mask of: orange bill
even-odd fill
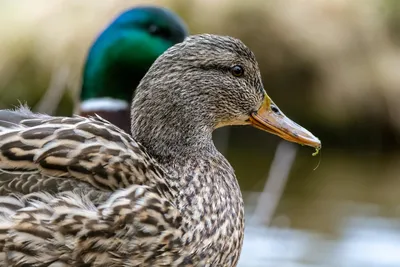
[[[297,143],[313,147],[318,150],[321,148],[321,141],[310,132],[287,117],[282,113],[278,107],[274,104],[270,98],[266,94],[264,102],[258,111],[252,114],[251,115],[249,120],[252,126],[276,135],[288,141]]]

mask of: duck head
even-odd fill
[[[231,37],[206,34],[189,36],[185,41],[172,47],[156,60],[139,85],[132,106],[132,134],[155,154],[161,153],[160,158],[187,156],[198,151],[211,150],[211,132],[217,128],[230,125],[250,125],[278,136],[289,141],[320,149],[321,141],[304,128],[288,118],[271,99],[264,89],[257,61],[254,53],[239,40]]]
[[[80,100],[79,113],[84,116],[98,114],[123,129],[129,131],[129,108],[134,90],[151,65],[163,52],[176,43],[182,42],[188,33],[184,22],[175,14],[168,9],[148,6],[143,6],[128,10],[119,15],[113,22],[102,31],[90,49],[87,58],[84,68]]]

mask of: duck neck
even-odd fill
[[[132,125],[133,138],[146,147],[148,153],[159,161],[170,175],[178,188],[177,195],[174,200],[183,217],[184,230],[185,234],[182,239],[185,246],[213,247],[220,251],[225,251],[229,254],[237,256],[233,251],[240,251],[242,243],[244,224],[244,211],[241,192],[232,167],[220,152],[215,148],[211,137],[212,129],[202,124],[194,125],[192,120],[190,124],[185,125],[184,118],[181,124],[173,125],[174,120],[166,120],[164,124],[144,123],[145,119],[139,115],[133,115],[136,119]],[[223,240],[227,236],[233,237],[234,242],[227,242],[221,243],[217,240]],[[192,233],[200,233],[200,236],[194,237]],[[237,258],[232,258],[232,263],[237,261]]]
[[[239,186],[232,167],[219,151],[215,147],[212,141],[212,132],[215,124],[210,120],[209,112],[205,112],[206,106],[192,102],[190,105],[164,97],[157,98],[159,101],[147,97],[146,91],[137,92],[132,107],[132,132],[133,138],[144,146],[151,157],[155,158],[169,172],[172,182],[178,185],[177,195],[173,200],[183,216],[184,231],[188,234],[183,237],[184,244],[189,247],[197,244],[201,247],[220,247],[216,250],[231,252],[240,250],[244,223],[244,212],[242,198]],[[227,236],[233,237],[234,242],[219,243]],[[192,233],[199,233],[195,238]],[[156,105],[151,101],[157,101]],[[237,262],[236,258],[231,262]]]
[[[132,132],[133,138],[145,146],[149,154],[156,159],[162,164],[168,166],[184,166],[189,159],[196,158],[206,158],[218,155],[220,154],[215,147],[212,140],[212,128],[200,122],[186,121],[181,115],[179,120],[173,119],[162,120],[162,123],[156,123],[165,114],[157,114],[153,116],[139,112],[132,111],[131,115],[133,119],[132,128]]]

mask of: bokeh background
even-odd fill
[[[186,0],[151,1],[41,0],[0,0],[0,108],[11,108],[24,101],[35,111],[61,115],[71,115],[81,80],[81,71],[88,48],[101,30],[123,10],[142,3],[169,7],[181,16],[187,23],[191,33],[214,33],[233,36],[242,39],[255,53],[259,61],[266,91],[287,115],[322,139],[323,149],[319,155],[311,157],[312,149],[290,144],[266,133],[245,127],[218,130],[215,137],[220,148],[236,170],[246,203],[247,224],[245,242],[240,262],[241,267],[269,266],[292,267],[400,267],[400,0]]]

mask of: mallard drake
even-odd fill
[[[130,108],[133,92],[155,59],[171,46],[184,40],[188,33],[185,23],[173,12],[165,8],[150,6],[139,6],[126,11],[119,15],[97,38],[89,51],[84,68],[82,78],[82,86],[80,94],[80,102],[75,113],[86,116],[97,114],[130,134]]]
[[[138,86],[131,108],[132,136],[99,117],[54,117],[34,114],[24,109],[0,112],[3,127],[0,132],[0,165],[3,196],[8,193],[35,193],[33,200],[30,195],[2,197],[3,211],[8,214],[0,219],[1,260],[8,266],[236,266],[242,246],[244,225],[244,210],[242,196],[232,167],[214,145],[211,138],[214,128],[230,125],[251,125],[291,141],[317,148],[321,146],[319,139],[284,115],[264,90],[255,56],[240,40],[225,36],[202,34],[192,36],[170,48],[156,60]],[[106,195],[107,200],[99,200],[98,195]],[[46,187],[47,193],[39,192]]]

